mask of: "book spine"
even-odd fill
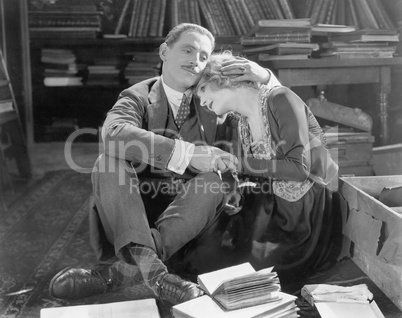
[[[257,0],[257,2],[260,8],[262,13],[263,19],[275,19],[277,18],[274,13],[272,7],[270,3],[270,0]]]
[[[267,1],[268,5],[271,5],[272,11],[273,9],[274,14],[277,19],[285,19],[285,17],[281,9],[279,2],[279,0],[269,0],[271,1]]]
[[[126,0],[124,4],[123,8],[119,17],[118,22],[115,29],[114,34],[120,34],[122,27],[124,21],[127,14],[127,13],[131,0]]]
[[[336,10],[337,12],[336,17],[337,15],[336,24],[344,25],[346,24],[345,13],[345,0],[337,0],[337,5]]]
[[[312,11],[315,4],[315,0],[307,0],[307,2],[306,4],[304,13],[301,16],[301,18],[307,18],[311,17]]]
[[[371,10],[371,9],[367,0],[357,0],[357,3],[361,3],[360,4],[363,10],[363,12],[368,22],[368,27],[371,28],[379,29],[379,26],[373,13]]]
[[[144,28],[146,16],[146,13],[148,9],[149,3],[148,1],[141,1],[142,3],[141,11],[139,16],[140,18],[138,24],[138,28],[136,36],[139,37],[141,37],[144,32]]]
[[[203,14],[205,18],[209,30],[215,35],[217,35],[217,28],[216,28],[214,19],[212,17],[211,13],[207,4],[206,0],[198,0],[198,2],[200,6],[201,11]]]
[[[224,23],[226,27],[226,34],[228,35],[232,35],[236,34],[234,27],[228,12],[226,9],[224,2],[220,0],[218,0],[217,3],[218,6],[221,13],[223,17]]]
[[[337,12],[335,10],[335,4],[336,0],[329,0],[329,4],[328,6],[327,13],[324,24],[334,24],[335,14],[333,13]]]
[[[245,0],[245,3],[250,13],[253,18],[253,26],[255,25],[258,20],[262,19],[261,12],[262,14],[262,10],[259,6],[259,3],[253,0]]]
[[[149,29],[151,16],[151,12],[152,8],[154,5],[155,0],[148,0],[148,5],[146,13],[146,18],[144,23],[144,27],[142,32],[141,35],[143,37],[147,37],[149,33]]]
[[[235,10],[233,6],[233,4],[231,0],[223,0],[230,18],[232,24],[236,33],[234,34],[238,35],[242,34],[242,30],[241,30],[239,22],[234,12]]]
[[[195,23],[202,25],[201,24],[201,19],[200,8],[198,3],[197,0],[191,0],[194,4],[195,16],[196,18]]]
[[[395,27],[392,22],[384,8],[382,6],[381,2],[376,0],[369,0],[369,3],[374,15],[376,16],[376,19],[381,29],[382,28],[387,29],[391,29],[395,28]]]
[[[152,6],[151,16],[149,28],[148,36],[152,37],[156,37],[158,32],[159,16],[159,15],[163,13],[161,10],[161,0],[153,0],[154,2]]]
[[[344,0],[346,1],[348,16],[348,25],[356,26],[360,25],[359,24],[356,12],[356,8],[354,2],[354,0]]]
[[[246,1],[244,0],[239,0],[239,3],[245,18],[246,18],[247,22],[247,29],[248,29],[254,25],[254,21],[252,16],[246,4]]]
[[[315,0],[314,6],[310,16],[311,18],[311,24],[313,25],[317,23],[319,14],[320,12],[321,7],[323,3],[323,0]]]
[[[129,26],[128,33],[128,37],[132,37],[133,36],[133,32],[134,26],[136,19],[136,12],[138,8],[139,0],[133,0],[133,4],[131,13]]]
[[[164,29],[166,17],[166,12],[167,0],[161,0],[161,12],[159,18],[159,22],[157,34],[158,37],[162,37],[164,33]]]
[[[178,0],[171,0],[170,4],[171,8],[171,13],[170,17],[171,19],[171,23],[170,28],[172,28],[177,25],[179,24],[178,15]]]
[[[218,35],[226,35],[229,33],[229,29],[226,23],[225,22],[224,17],[221,11],[220,7],[218,3],[219,0],[208,0],[209,6],[210,6],[212,15],[218,27]]]
[[[291,6],[288,0],[279,0],[279,3],[282,9],[283,14],[286,19],[294,19],[295,17],[295,15]]]
[[[235,11],[234,12],[237,17],[238,18],[241,30],[241,34],[245,34],[250,28],[245,17],[240,4],[240,0],[233,0],[234,8]]]
[[[188,5],[190,20],[191,23],[196,23],[195,9],[195,5],[194,1],[190,0],[187,0],[188,4]]]
[[[323,0],[322,6],[321,6],[319,14],[317,19],[317,23],[325,23],[325,19],[328,12],[328,8],[330,0]]]

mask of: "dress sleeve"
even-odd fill
[[[266,101],[267,112],[272,140],[272,146],[277,156],[272,160],[251,158],[245,158],[242,165],[243,170],[246,174],[272,178],[279,180],[305,181],[309,175],[310,165],[311,165],[309,152],[305,150],[309,142],[309,123],[304,102],[294,93],[289,89],[285,87],[279,87],[271,91]]]

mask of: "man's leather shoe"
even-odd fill
[[[78,268],[66,268],[55,275],[51,281],[49,287],[49,291],[50,295],[57,298],[73,300],[106,293],[110,288],[111,283],[104,278],[98,271]]]
[[[174,305],[184,302],[203,295],[204,293],[196,284],[189,281],[184,280],[177,275],[169,274],[165,274],[157,283],[158,296],[162,300],[167,301]]]

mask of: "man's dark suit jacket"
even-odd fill
[[[174,122],[173,114],[170,108],[160,77],[155,77],[136,84],[121,92],[113,108],[108,113],[102,131],[105,154],[129,161],[137,168],[139,177],[171,177],[190,178],[194,175],[187,170],[184,175],[178,175],[168,170],[167,167],[175,145],[174,138],[180,138],[188,142],[214,145],[227,151],[237,152],[237,130],[230,120],[226,119],[223,123],[218,124],[217,116],[205,107],[200,106],[198,99],[193,96],[190,108],[190,115],[179,132]],[[104,259],[114,256],[114,250],[107,241],[95,205],[91,203],[90,220],[90,230],[91,242],[99,259]],[[220,146],[233,140],[234,149]],[[145,162],[147,168],[143,168]]]

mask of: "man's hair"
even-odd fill
[[[205,28],[199,25],[190,23],[183,23],[176,25],[167,35],[164,42],[169,46],[171,46],[175,44],[179,39],[184,32],[191,31],[197,32],[203,35],[205,35],[210,39],[212,46],[213,50],[215,47],[215,39],[211,32]]]
[[[249,81],[237,81],[235,82],[231,80],[238,75],[225,75],[221,72],[222,64],[227,61],[235,60],[236,58],[231,51],[227,50],[219,53],[215,53],[211,55],[199,81],[193,91],[197,94],[200,88],[208,84],[212,84],[215,89],[226,88],[234,88],[238,87],[247,86],[258,88],[260,83]]]

